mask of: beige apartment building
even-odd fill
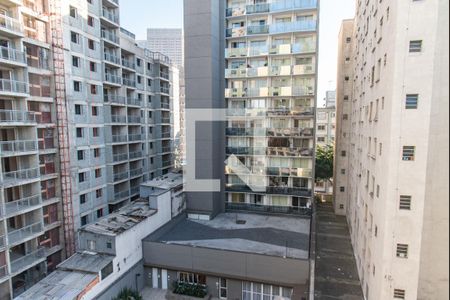
[[[337,100],[337,138],[335,172],[335,199],[336,213],[347,216],[361,281],[366,299],[448,299],[449,270],[448,265],[449,224],[448,157],[449,146],[448,129],[449,76],[448,1],[435,0],[423,1],[384,1],[369,0],[358,3],[355,20],[344,21],[340,35]]]

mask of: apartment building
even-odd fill
[[[318,0],[288,1],[251,1],[229,0],[226,7],[226,32],[225,41],[226,79],[225,100],[229,111],[226,133],[226,154],[236,156],[243,165],[250,170],[250,176],[242,174],[232,168],[227,168],[226,188],[228,209],[258,209],[262,206],[270,210],[277,210],[295,213],[309,206],[313,194],[314,178],[315,115],[317,83]],[[255,192],[249,188],[249,183],[254,186],[262,187],[262,192]]]
[[[65,256],[64,252],[63,215],[60,189],[61,181],[59,162],[57,118],[53,76],[53,65],[51,51],[52,37],[49,24],[54,21],[49,16],[50,10],[55,8],[44,1],[11,1],[1,0],[0,8],[0,140],[0,299],[9,299],[20,294],[55,268]]]
[[[449,279],[448,258],[448,197],[448,140],[449,32],[448,1],[380,1],[358,1],[356,19],[345,21],[341,29],[337,101],[337,136],[335,182],[336,186],[336,212],[347,216],[361,281],[366,299],[447,299]]]
[[[316,131],[316,145],[319,146],[324,147],[329,145],[333,146],[335,142],[336,126],[336,107],[324,107],[322,108],[317,108]]]
[[[118,0],[68,1],[62,3],[66,75],[65,79],[68,105],[70,144],[72,181],[72,199],[75,230],[100,218],[130,202],[139,198],[139,186],[143,182],[166,173],[173,167],[173,156],[172,79],[171,63],[168,57],[136,46],[135,35],[120,27]]]

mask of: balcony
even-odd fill
[[[170,110],[171,106],[170,108],[170,103],[166,103],[162,102],[161,105],[161,109]]]
[[[305,207],[278,206],[269,206],[253,204],[245,203],[226,203],[226,211],[247,211],[259,213],[270,214],[283,214],[303,216],[311,216],[312,210]]]
[[[251,25],[247,27],[247,35],[251,35],[268,34],[270,31],[270,26],[268,25]]]
[[[130,192],[130,196],[135,196],[140,194],[140,187],[133,187],[135,188],[131,188]]]
[[[122,78],[120,76],[113,74],[106,73],[105,76],[105,82],[107,82],[116,85],[121,85],[122,83]]]
[[[238,28],[230,28],[226,29],[226,36],[227,38],[242,37],[246,36],[247,32],[246,27],[240,27]]]
[[[171,153],[172,151],[172,147],[170,146],[166,146],[168,147],[162,147],[162,153]]]
[[[136,81],[131,79],[125,78],[123,78],[123,85],[134,88],[136,88]]]
[[[8,266],[6,265],[2,266],[0,266],[0,279],[2,279],[7,276],[9,275],[8,268]]]
[[[1,249],[5,248],[6,244],[5,241],[5,237],[4,235],[0,235],[0,249]],[[3,215],[0,213],[0,215],[1,216]],[[1,212],[1,208],[0,207],[0,211]]]
[[[121,181],[129,179],[128,178],[128,174],[130,173],[126,172],[123,172],[115,174],[113,176],[114,183]]]
[[[133,142],[142,141],[143,137],[142,134],[130,134],[128,137],[129,142]]]
[[[170,95],[170,88],[168,87],[163,87],[163,85],[160,89],[160,91],[163,95],[164,94]]]
[[[266,137],[267,135],[267,129],[263,128],[254,128],[256,129],[248,128],[227,128],[226,130],[226,134],[227,136],[231,136],[244,137],[244,136],[251,137]]]
[[[141,116],[133,116],[129,115],[128,118],[128,123],[135,124],[140,124],[142,119]]]
[[[11,245],[12,244],[18,244],[36,235],[42,234],[44,230],[44,226],[42,222],[39,222],[22,228],[8,233],[8,239]]]
[[[23,35],[23,27],[18,20],[8,16],[1,14],[0,17],[0,29],[4,34],[9,36],[10,37],[18,37],[16,36],[22,37]]]
[[[129,69],[134,70],[136,69],[136,65],[133,60],[126,59],[122,59],[122,66]]]
[[[249,48],[229,48],[225,50],[225,57],[228,58],[232,58],[247,57],[249,54]]]
[[[104,53],[105,62],[106,61],[112,63],[116,65],[120,65],[120,57],[117,56],[113,54],[109,53]]]
[[[102,17],[115,24],[116,25],[120,24],[119,23],[119,16],[115,13],[108,10],[104,8],[102,8]]]
[[[138,151],[136,152],[130,152],[129,158],[131,159],[129,160],[141,159],[143,157],[143,153],[142,151]]]
[[[26,155],[26,154],[38,151],[38,142],[36,141],[25,141],[17,140],[15,141],[8,141],[0,142],[0,156],[3,157]]]
[[[228,8],[227,7],[226,13],[226,17],[237,17],[246,15],[259,14],[263,14],[280,12],[294,10],[300,10],[317,9],[317,0],[279,0],[268,3],[264,3],[242,6],[244,5]]]
[[[126,143],[128,140],[126,135],[112,135],[111,142],[114,143]]]
[[[161,119],[161,124],[171,124],[171,118],[169,117],[170,118],[164,117],[162,118]]]
[[[128,161],[128,153],[116,153],[118,154],[113,154],[113,162],[117,163],[120,162],[124,162]]]
[[[3,173],[2,180],[1,184],[5,186],[5,185],[12,186],[20,185],[28,181],[38,180],[40,177],[40,172],[39,168],[35,168],[33,169],[28,169],[15,171],[11,172],[7,172]]]
[[[306,21],[286,22],[278,23],[270,25],[270,34],[286,33],[293,32],[300,32],[315,31],[317,26],[317,22],[314,20],[304,20]]]
[[[135,106],[140,107],[142,104],[142,100],[138,98],[130,97],[128,97],[127,100],[128,105],[133,106]]]
[[[172,137],[172,133],[170,132],[162,132],[161,134],[161,138],[164,139],[168,139]]]
[[[6,215],[10,216],[26,210],[39,207],[42,203],[42,200],[40,195],[36,195],[38,196],[33,196],[18,200],[10,202],[6,202],[5,205],[5,209]]]
[[[122,200],[129,197],[130,196],[130,192],[127,190],[128,191],[124,191],[115,193],[114,199],[117,201]]]
[[[0,94],[9,94],[13,93],[14,94],[20,94],[24,96],[25,98],[29,93],[29,86],[27,82],[18,81],[7,79],[0,79]]]
[[[270,3],[260,3],[262,4],[248,5],[246,7],[246,14],[250,15],[251,14],[267,13],[270,12]]]
[[[169,161],[164,161],[162,162],[162,166],[163,168],[167,168],[173,166],[173,161],[171,160],[167,160]]]
[[[127,122],[127,118],[126,116],[116,115],[111,115],[111,123],[118,124],[126,124]]]
[[[120,41],[119,37],[113,32],[105,30],[102,30],[101,35],[101,36],[104,40],[108,41],[117,45],[119,45]]]
[[[116,104],[126,105],[126,97],[117,95],[104,95],[104,102]]]
[[[45,248],[39,248],[39,249],[31,253],[13,260],[12,258],[11,261],[11,272],[13,273],[17,273],[20,271],[25,270],[45,260],[46,258],[46,253]]]
[[[139,177],[143,175],[143,170],[142,168],[138,168],[138,169],[131,170],[130,173],[130,178]]]
[[[0,47],[0,59],[4,60],[15,65],[18,64],[22,65],[26,65],[27,62],[25,53],[12,48],[4,47]]]
[[[167,72],[162,72],[161,70],[160,74],[160,78],[164,79],[168,81],[170,80],[170,74]]]

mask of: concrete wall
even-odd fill
[[[309,261],[305,260],[283,259],[285,258],[235,252],[176,245],[170,245],[154,242],[144,241],[144,260],[145,266],[158,267],[192,272],[193,271],[203,274],[220,276],[258,282],[264,282],[274,284],[290,286],[301,285],[306,285],[309,277]]]
[[[185,68],[186,90],[186,110],[193,109],[225,108],[224,93],[224,25],[224,9],[225,1],[205,0],[185,0],[184,4],[185,30]],[[224,126],[223,122],[203,122],[197,125],[196,136],[196,143],[197,153],[191,153],[187,150],[187,164],[191,160],[196,160],[197,173],[197,179],[221,179],[223,188],[224,176],[225,146]],[[224,210],[224,193],[202,192],[188,192],[187,197],[187,212],[200,213],[213,217]],[[188,141],[192,135],[187,127],[186,137]]]

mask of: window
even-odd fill
[[[422,52],[422,40],[413,40],[415,41],[410,41],[409,50],[410,53],[417,53]]]
[[[350,43],[351,41],[351,37],[347,37],[346,40],[347,43]]]
[[[399,205],[400,210],[411,210],[412,206],[412,197],[410,196],[405,195],[401,195],[400,198],[400,207]]]
[[[400,258],[404,258],[404,259],[408,258],[408,256],[409,246],[405,244],[398,244],[397,247],[397,257]]]
[[[345,187],[340,187],[340,192],[345,192]]]
[[[406,109],[416,109],[418,108],[418,104],[419,96],[418,94],[410,94],[406,95]]]
[[[405,290],[395,289],[394,292],[394,298],[397,299],[406,299],[406,292]]]
[[[90,50],[95,50],[95,42],[93,40],[89,39],[88,42],[88,46]]]
[[[380,196],[380,191],[381,189],[379,185],[377,185],[377,188],[376,195],[378,199]]]
[[[242,299],[248,300],[253,299],[291,299],[293,291],[292,289],[278,286],[273,286],[265,284],[256,283],[248,282],[242,282]]]
[[[95,172],[95,178],[101,178],[102,176],[102,170],[100,169],[96,169]]]
[[[142,77],[141,76],[137,76],[137,80],[138,84],[142,84]]]
[[[103,195],[103,190],[102,189],[98,189],[97,191],[96,189],[96,198],[98,199],[102,197]]]
[[[341,174],[344,175],[346,174],[346,169],[341,169]]]
[[[97,72],[97,66],[95,62],[90,62],[90,71],[93,72]]]
[[[80,40],[79,34],[75,33],[76,32],[71,32],[71,42],[77,44],[79,44]]]
[[[97,209],[97,218],[102,218],[103,216],[103,209],[99,209],[98,211]]]
[[[97,93],[97,86],[95,85],[91,85],[90,87],[90,91],[92,95],[96,95]]]
[[[342,151],[341,154],[342,157],[346,157],[346,151]]]
[[[80,66],[80,58],[75,56],[72,56],[72,63],[73,67],[79,68]]]
[[[77,9],[74,7],[70,6],[70,16],[73,18],[77,18]]]
[[[94,128],[92,129],[93,131],[93,137],[99,137],[100,135],[100,129],[98,128]]]
[[[192,273],[180,272],[178,274],[178,278],[179,282],[193,284],[206,285],[206,276],[204,275],[196,274]]]
[[[81,195],[80,194],[79,201],[80,199],[80,204],[82,205],[86,203],[87,201],[87,195],[85,194]]]
[[[85,216],[81,217],[81,226],[84,226],[88,224],[88,216]]]
[[[324,125],[319,125],[318,128],[318,130],[323,131],[325,131],[326,130],[326,126]]]
[[[74,81],[74,91],[77,92],[81,92],[81,82],[77,81]]]
[[[100,149],[96,148],[98,149],[94,149],[94,157],[97,158],[101,157],[101,153]]]
[[[86,181],[86,173],[79,173],[78,178],[79,183],[82,183]]]
[[[320,143],[324,143],[326,141],[325,137],[318,137],[318,142]]]
[[[227,279],[220,278],[219,281],[219,295],[220,299],[227,299]]]
[[[92,106],[92,116],[98,116],[99,114],[99,107],[95,106]]]
[[[94,18],[92,16],[88,16],[87,22],[90,27],[94,27]]]
[[[87,241],[87,246],[90,251],[95,251],[96,249],[96,241],[90,240]]]
[[[85,159],[84,150],[81,150],[77,151],[78,162],[79,161],[81,161]]]
[[[82,138],[84,136],[84,132],[83,128],[76,128],[76,134],[77,138]]]
[[[112,249],[112,243],[111,242],[107,242],[106,245],[107,249]]]
[[[75,114],[78,115],[82,115],[82,107],[81,105],[77,105],[76,103],[75,108]]]
[[[348,114],[344,114],[343,116],[343,120],[348,120],[349,119],[349,115]]]
[[[403,149],[403,153],[402,157],[403,161],[414,161],[415,159],[415,146],[404,146]]]

